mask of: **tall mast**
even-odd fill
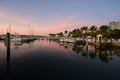
[[[10,23],[8,28],[7,33],[11,33],[11,26]]]
[[[29,35],[33,35],[33,31],[31,26],[32,25],[28,24],[28,29]]]

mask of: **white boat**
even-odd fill
[[[17,42],[21,41],[22,43],[22,38],[20,37],[13,37],[11,40],[11,42]]]
[[[69,38],[68,37],[67,42],[72,43],[76,42],[75,41],[75,39],[73,38]]]
[[[64,38],[60,38],[59,40],[60,42],[64,42]]]
[[[5,36],[1,35],[0,36],[0,40],[5,40]]]
[[[76,40],[73,38],[62,38],[58,40],[61,42],[67,42],[72,43]]]

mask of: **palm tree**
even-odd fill
[[[87,32],[88,28],[87,26],[83,26],[82,28],[81,26],[81,31],[83,34],[83,36],[87,36]]]
[[[107,39],[108,35],[107,37],[109,30],[110,27],[107,25],[102,25],[102,27],[101,25],[99,29],[100,31],[100,32],[103,36],[105,39],[105,43],[107,43]]]
[[[89,30],[90,30],[90,35],[93,37],[95,37],[95,43],[96,41],[97,29],[97,27],[93,25],[94,26],[91,26]]]
[[[49,33],[51,34],[49,34],[50,38],[50,39],[54,39],[56,34]]]
[[[65,37],[67,37],[67,32],[69,31],[65,30]]]
[[[73,34],[72,37],[77,37],[76,32],[78,30],[74,29],[71,33]]]
[[[69,32],[68,37],[72,37],[73,36],[72,32]]]
[[[76,30],[76,33],[77,37],[81,37],[81,32],[79,28]]]
[[[120,30],[119,29],[115,29],[111,31],[110,34],[111,37],[117,40],[120,38]]]
[[[85,41],[85,38],[88,34],[88,27],[86,26],[82,26],[84,27],[81,27],[82,38],[84,39],[81,40]]]
[[[106,25],[102,25],[102,27],[101,25],[99,29],[101,33],[104,37],[107,37],[107,32],[108,32],[110,27]]]
[[[58,32],[59,37],[63,37],[63,33],[61,31],[59,34]]]

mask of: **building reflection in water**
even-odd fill
[[[113,49],[109,49],[103,48],[105,49],[96,48],[96,46],[94,45],[76,45],[72,43],[59,43],[59,45],[64,47],[65,49],[69,48],[71,48],[75,53],[79,54],[83,57],[88,58],[95,60],[98,59],[103,62],[106,63],[107,63],[111,62],[114,57],[115,56],[119,56],[120,58],[120,50],[116,49],[117,50]],[[66,47],[67,45],[67,48]]]

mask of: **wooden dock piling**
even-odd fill
[[[10,69],[10,33],[7,33],[6,36],[6,41],[7,53],[6,59],[7,63],[6,61],[6,66],[7,70],[6,68],[7,72],[6,70],[7,76],[8,80],[9,79]]]

